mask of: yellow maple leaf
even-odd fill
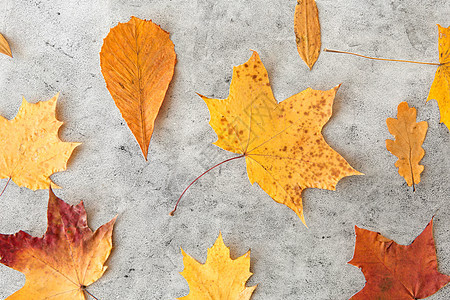
[[[50,177],[53,173],[65,170],[67,162],[73,151],[80,143],[76,143],[62,142],[58,136],[58,131],[63,122],[58,121],[55,116],[56,105],[59,93],[48,101],[34,104],[28,102],[23,98],[22,104],[16,117],[12,120],[8,120],[0,116],[0,140],[3,144],[0,148],[0,179],[8,178],[15,182],[18,186],[23,186],[33,190],[50,188],[48,186],[58,187],[51,181]]]
[[[249,300],[256,286],[246,288],[245,284],[252,274],[249,270],[250,268],[250,251],[235,260],[231,259],[229,248],[224,244],[221,233],[219,236],[213,246],[208,249],[207,259],[205,264],[201,264],[182,250],[183,257],[184,269],[180,274],[185,278],[189,285],[190,291],[188,295],[177,299],[186,300],[208,300],[212,299],[229,300]]]
[[[403,102],[398,105],[397,119],[392,118],[388,118],[386,122],[390,133],[395,136],[395,141],[391,140],[386,140],[386,149],[399,158],[395,164],[400,175],[405,178],[408,186],[412,186],[415,191],[415,184],[421,183],[420,175],[424,169],[424,166],[418,164],[425,154],[425,152],[422,147],[428,128],[428,124],[426,121],[416,122],[416,109],[413,107],[409,107],[407,102]]]
[[[209,109],[211,117],[210,124],[219,137],[214,144],[226,150],[240,154],[245,157],[249,179],[252,184],[256,182],[276,201],[290,207],[305,224],[301,192],[308,187],[335,190],[338,181],[345,176],[362,174],[351,167],[344,158],[328,145],[321,134],[322,129],[332,115],[332,105],[338,86],[327,91],[314,90],[309,88],[279,103],[274,98],[270,85],[267,72],[257,53],[253,52],[252,57],[244,64],[234,68],[228,99],[211,99],[201,95]]]
[[[440,114],[440,122],[445,124],[450,131],[450,27],[446,28],[442,27],[438,24],[439,34],[438,46],[439,52],[439,61],[441,65],[438,68],[428,96],[427,101],[433,99],[437,100],[439,106]]]

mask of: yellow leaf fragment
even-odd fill
[[[311,70],[319,56],[321,45],[321,36],[319,18],[318,9],[314,0],[299,0],[295,10],[294,29],[296,37],[297,49],[302,59],[308,66]]]
[[[250,271],[250,251],[238,258],[234,260],[230,258],[230,252],[228,247],[226,247],[220,234],[214,245],[208,249],[207,259],[205,264],[201,264],[182,250],[183,257],[184,269],[180,274],[185,278],[189,285],[190,291],[188,295],[177,299],[186,300],[209,300],[213,299],[222,300],[249,300],[256,286],[246,288],[245,284],[252,274]]]
[[[100,54],[101,68],[107,87],[122,115],[139,144],[145,159],[147,159],[149,143],[154,129],[154,123],[167,91],[169,84],[172,79],[176,62],[176,56],[173,44],[168,33],[152,22],[133,17],[126,23],[121,23],[112,29],[104,41]]]
[[[13,57],[12,54],[9,44],[2,34],[0,32],[0,53],[4,54],[11,57],[11,58]]]
[[[218,140],[214,144],[226,150],[245,156],[249,180],[252,184],[256,183],[277,202],[284,204],[293,210],[305,224],[301,192],[308,187],[334,190],[339,180],[346,176],[362,174],[350,166],[344,158],[327,144],[321,133],[323,127],[331,117],[333,101],[339,86],[326,91],[307,89],[279,103],[274,98],[270,85],[267,72],[258,55],[255,51],[249,61],[233,69],[233,75],[228,99],[213,99],[202,96],[208,107],[211,115],[210,124],[218,136]]]
[[[401,102],[398,107],[397,119],[392,118],[388,118],[386,122],[390,132],[395,138],[395,140],[386,140],[386,148],[394,155],[398,157],[398,159],[395,165],[398,169],[399,174],[404,177],[408,185],[413,187],[421,181],[420,175],[424,169],[424,166],[418,164],[425,154],[425,152],[422,145],[426,136],[428,125],[427,121],[416,122],[416,110],[414,107],[410,108],[407,102]]]
[[[58,131],[63,123],[57,120],[55,114],[56,105],[59,94],[58,94],[48,101],[32,104],[28,102],[23,98],[22,104],[16,117],[10,121],[0,116],[0,140],[3,144],[0,148],[0,179],[9,178],[19,186],[23,186],[33,190],[50,188],[50,185],[57,187],[51,180],[50,177],[53,173],[65,170],[67,166],[67,162],[73,151],[80,143],[76,143],[62,142],[58,136]]]
[[[440,122],[445,124],[450,131],[450,27],[446,28],[442,27],[438,24],[439,34],[438,44],[439,54],[439,61],[441,65],[438,68],[428,96],[427,101],[433,99],[437,100],[439,106],[440,114]]]

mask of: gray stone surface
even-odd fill
[[[247,285],[259,284],[252,299],[348,299],[365,285],[362,271],[346,263],[352,258],[355,238],[354,225],[377,231],[402,244],[408,244],[420,233],[435,213],[435,235],[440,272],[450,274],[450,213],[447,208],[450,192],[450,133],[439,121],[439,110],[436,101],[425,102],[437,67],[409,64],[378,62],[338,54],[322,53],[311,73],[297,53],[293,31],[294,0],[176,1],[80,0],[76,1],[48,0],[21,1],[0,0],[0,30],[11,43],[14,59],[0,56],[0,114],[8,118],[15,117],[23,95],[30,101],[46,100],[61,90],[57,116],[66,123],[60,132],[63,140],[84,143],[75,151],[67,170],[51,177],[62,187],[56,194],[73,205],[84,199],[91,228],[96,228],[118,214],[114,237],[114,250],[108,262],[109,268],[103,278],[89,288],[100,299],[172,299],[188,294],[188,285],[179,273],[183,268],[180,246],[203,263],[207,252],[221,230],[234,258],[251,249],[251,269],[253,274]],[[206,105],[194,92],[221,98],[227,97],[233,66],[244,63],[251,55],[250,48],[258,51],[269,73],[275,97],[280,101],[308,87],[327,89],[343,82],[334,104],[334,115],[323,131],[327,142],[348,160],[352,166],[367,175],[344,178],[337,186],[337,192],[309,188],[304,194],[305,216],[310,229],[305,228],[293,212],[284,206],[276,203],[258,186],[249,184],[243,160],[231,162],[205,176],[187,192],[175,217],[168,215],[179,195],[188,183],[210,166],[232,156],[212,144],[217,137],[208,124],[209,114]],[[178,59],[175,75],[158,118],[150,147],[149,162],[144,161],[137,143],[121,117],[105,85],[99,66],[99,50],[110,27],[129,20],[132,15],[153,20],[171,33]],[[437,62],[437,23],[449,27],[450,2],[446,0],[421,1],[417,0],[402,1],[318,0],[321,22],[323,47],[352,51],[377,56]],[[418,108],[418,119],[430,122],[426,140],[423,179],[414,194],[394,168],[395,158],[385,150],[385,138],[391,138],[385,124],[386,118],[395,116],[397,106],[403,99]],[[33,191],[10,184],[0,201],[0,233],[14,233],[21,229],[40,237],[46,229],[47,190]],[[24,275],[0,264],[0,297],[5,298],[24,285]],[[446,287],[428,299],[450,299],[450,288]]]

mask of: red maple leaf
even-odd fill
[[[379,233],[363,229],[355,226],[356,238],[354,257],[349,263],[360,268],[364,274],[366,281],[365,287],[351,298],[353,300],[363,300],[372,299],[389,300],[393,299],[398,300],[409,300],[425,298],[435,293],[450,281],[450,276],[442,274],[437,270],[437,261],[435,245],[432,230],[433,221],[432,219],[422,233],[409,245],[400,245],[392,240],[386,238]]]

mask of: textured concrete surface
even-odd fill
[[[294,0],[174,1],[79,0],[75,1],[49,0],[20,1],[0,0],[0,30],[10,42],[15,59],[0,56],[0,114],[8,118],[15,117],[23,95],[30,101],[46,100],[61,90],[57,116],[66,123],[60,132],[62,140],[82,142],[70,162],[68,171],[56,174],[51,178],[62,187],[56,194],[73,205],[84,199],[91,228],[96,228],[118,214],[114,237],[114,250],[108,262],[109,268],[104,277],[90,287],[90,291],[100,299],[172,299],[188,294],[187,282],[178,274],[183,268],[180,246],[201,262],[221,230],[233,257],[240,256],[250,249],[253,275],[247,285],[259,284],[252,299],[347,299],[362,288],[365,282],[362,271],[346,263],[352,258],[355,239],[353,225],[377,231],[402,244],[408,244],[420,233],[435,213],[435,235],[440,272],[450,274],[450,240],[448,203],[450,192],[450,132],[440,121],[436,101],[425,102],[436,68],[432,66],[378,62],[338,54],[322,53],[311,73],[297,54],[293,29]],[[343,82],[334,104],[334,115],[324,130],[325,139],[358,170],[367,175],[344,178],[334,191],[310,189],[304,193],[305,216],[310,229],[305,228],[293,212],[275,202],[256,185],[249,185],[243,161],[233,161],[205,176],[187,192],[175,217],[168,215],[178,197],[187,184],[210,166],[232,156],[212,144],[217,137],[208,124],[209,114],[206,105],[194,92],[221,98],[227,97],[233,66],[245,62],[251,55],[250,49],[257,50],[268,70],[275,96],[280,101],[310,86],[317,89],[328,89]],[[149,161],[145,163],[137,143],[127,127],[106,88],[99,66],[99,50],[110,27],[129,20],[132,15],[153,20],[171,33],[178,57],[175,74],[157,121],[150,147]],[[437,62],[437,23],[449,27],[450,2],[446,0],[418,1],[317,0],[321,21],[323,47],[357,52],[377,56]],[[385,148],[385,138],[391,138],[385,124],[386,118],[395,116],[397,105],[405,99],[418,109],[418,120],[428,120],[429,130],[424,145],[425,150],[423,179],[414,194],[394,168],[395,159]],[[14,233],[21,229],[40,237],[46,229],[47,190],[33,191],[10,184],[0,201],[0,233]],[[24,284],[24,275],[0,264],[0,297],[5,298]],[[450,287],[446,287],[428,299],[450,299]]]

